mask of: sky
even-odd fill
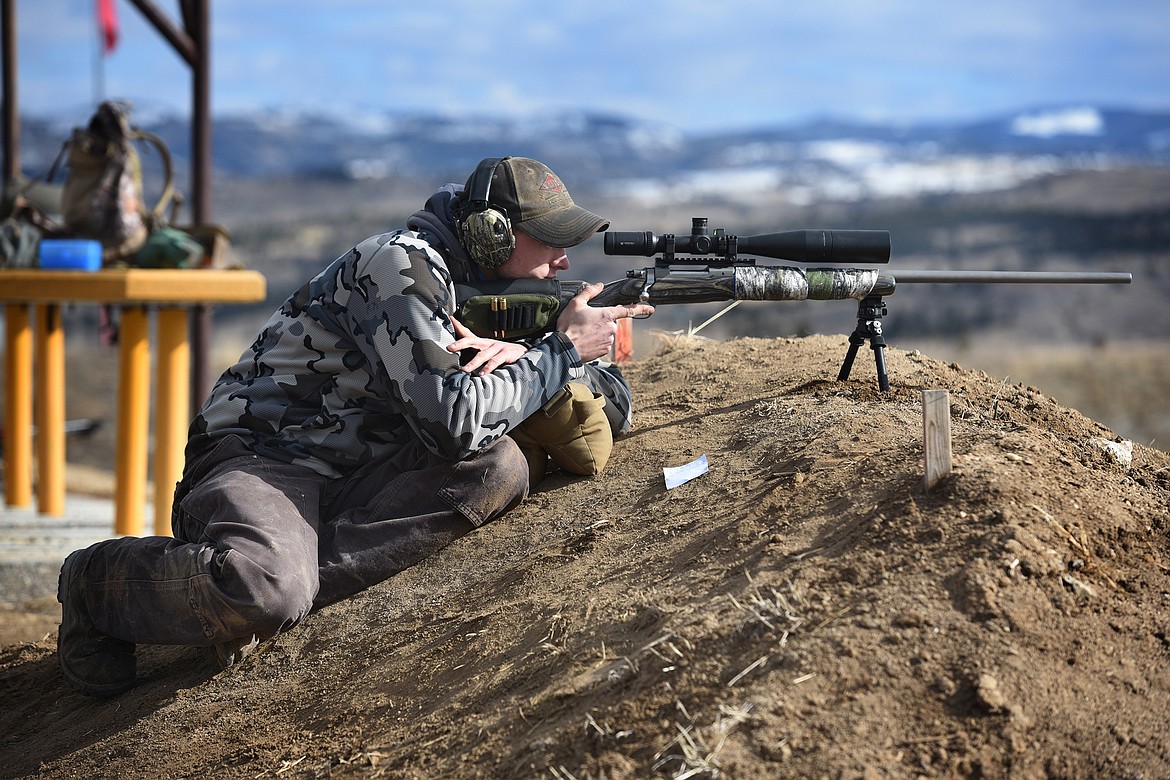
[[[1170,110],[1170,2],[1163,0],[824,0],[809,4],[784,0],[568,0],[448,0],[430,3],[378,0],[211,0],[212,111],[216,116],[258,109],[314,108],[326,112],[433,112],[452,115],[532,116],[584,109],[664,123],[684,132],[748,129],[829,117],[883,122],[964,120],[1009,114],[1029,108],[1088,104]],[[191,72],[128,0],[114,0],[121,34],[113,52],[102,55],[93,0],[16,0],[19,102],[22,111],[42,115],[73,115],[82,122],[101,98],[127,99],[138,110],[190,111]],[[155,4],[180,25],[176,0],[155,0]]]

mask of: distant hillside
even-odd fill
[[[496,117],[457,120],[439,115],[360,115],[296,112],[217,116],[213,129],[214,165],[221,176],[253,178],[299,177],[447,180],[470,170],[480,158],[508,153],[539,158],[579,186],[678,198],[751,190],[787,190],[799,201],[1001,189],[1043,174],[1077,169],[1170,164],[1170,113],[1089,106],[1044,107],[966,122],[883,124],[828,119],[731,133],[691,134],[683,124],[649,123],[613,115],[566,113],[537,121]],[[48,118],[25,116],[22,135],[24,167],[31,174],[46,170],[72,126],[86,123],[88,116]],[[142,116],[143,125],[168,140],[181,175],[186,176],[189,128],[185,118]]]

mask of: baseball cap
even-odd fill
[[[521,157],[509,157],[503,159],[496,167],[492,177],[488,200],[493,207],[506,212],[513,227],[547,245],[564,248],[580,244],[592,235],[609,227],[610,221],[575,204],[562,180],[545,165],[533,159]]]

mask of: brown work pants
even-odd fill
[[[299,622],[313,609],[344,599],[401,571],[518,504],[528,494],[528,464],[513,441],[506,436],[466,460],[451,462],[418,448],[391,461],[371,462],[346,479],[329,479],[305,467],[278,462],[250,453],[236,437],[228,437],[188,469],[176,492],[173,520],[174,537],[127,537],[101,542],[87,550],[79,581],[86,611],[101,632],[132,643],[212,645],[253,635],[270,636]]]

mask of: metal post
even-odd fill
[[[3,115],[4,137],[3,146],[5,187],[19,176],[20,171],[19,152],[19,140],[18,97],[16,73],[17,51],[16,53],[15,0],[2,0],[3,34]]]
[[[193,68],[192,140],[193,220],[196,225],[210,225],[212,217],[210,182],[212,153],[210,111],[210,18],[209,0],[184,0],[183,6],[188,35],[192,38],[196,52]],[[192,416],[196,413],[210,387],[209,352],[211,340],[211,307],[204,305],[192,307],[190,318],[192,353],[191,392]]]
[[[211,212],[210,179],[212,154],[210,108],[210,0],[180,0],[183,29],[177,28],[152,0],[130,0],[192,69],[191,204],[193,224],[201,226],[210,224]],[[192,351],[191,404],[198,406],[209,388],[208,352],[211,339],[211,319],[209,306],[192,306],[189,326]]]

